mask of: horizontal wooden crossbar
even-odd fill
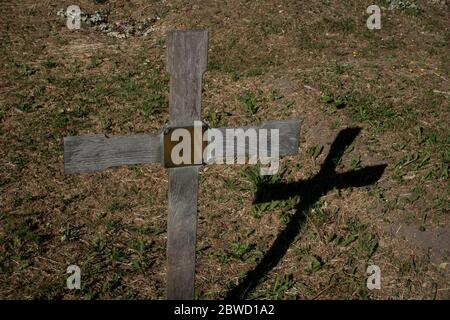
[[[136,164],[160,162],[161,154],[160,138],[159,134],[142,134],[118,136],[113,136],[109,137],[102,134],[78,136],[64,137],[64,167],[65,173],[76,173],[101,171],[116,166]]]
[[[64,165],[65,173],[76,173],[102,171],[111,167],[125,165],[149,163],[161,163],[162,152],[160,134],[144,134],[117,136],[113,136],[109,137],[102,134],[79,136],[64,137]],[[247,126],[229,129],[241,129],[246,130],[250,128],[261,129],[279,129],[279,157],[296,154],[298,152],[300,129],[300,120],[283,120],[281,121],[268,121],[259,126]],[[227,141],[225,132],[227,128],[217,128],[223,133],[224,141],[224,149],[227,154],[233,154],[233,150],[229,147],[235,145],[234,153],[236,157],[256,155],[258,151],[245,140],[243,145],[236,144],[238,141]],[[216,159],[225,156],[221,154],[217,154]],[[268,148],[270,151],[270,142]]]

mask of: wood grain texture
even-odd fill
[[[226,131],[228,129],[241,129],[245,131],[248,129],[254,129],[258,132],[259,129],[279,129],[279,157],[293,155],[298,153],[300,134],[300,120],[296,119],[291,120],[271,121],[265,122],[259,126],[245,126],[237,128],[216,128],[223,135],[223,148],[214,154],[212,158],[208,159],[208,164],[223,163],[225,157],[247,157],[257,156],[259,152],[259,137],[257,134],[257,144],[250,144],[248,138],[241,140],[234,137],[227,136]],[[268,140],[266,154],[271,154],[272,146],[270,138],[270,131],[267,135]]]
[[[198,173],[198,167],[169,168],[169,200],[168,223],[167,258],[167,298],[172,300],[193,299],[195,282],[195,254],[197,219]],[[199,30],[190,30],[188,31],[174,31],[169,33],[167,37],[167,70],[170,75],[170,94],[169,103],[170,125],[175,126],[192,125],[194,120],[199,120],[201,113],[201,89],[202,75],[206,69],[207,61],[208,35],[207,31]]]
[[[155,134],[140,134],[108,137],[102,134],[78,136],[64,137],[64,169],[65,173],[77,173],[101,171],[116,166],[146,163],[153,163],[160,162],[161,157],[160,136]]]
[[[170,124],[174,126],[187,126],[192,125],[193,120],[199,120],[201,115],[201,98],[202,76],[206,69],[207,65],[208,35],[207,30],[184,30],[169,32],[167,36],[167,62],[166,66],[167,70],[170,75],[170,95],[169,102]]]
[[[270,129],[279,129],[279,140],[280,156],[294,155],[298,153],[300,134],[300,125],[301,123],[299,119],[293,119],[289,120],[280,120],[282,121],[275,120],[271,121],[267,121],[262,124],[261,128]]]
[[[198,183],[198,173],[199,167],[182,167],[169,169],[169,203],[167,253],[168,268],[167,269],[167,298],[173,300],[193,299],[194,295],[195,275],[197,211]]]

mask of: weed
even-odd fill
[[[276,275],[275,280],[275,282],[272,289],[272,293],[273,299],[279,299],[285,295],[287,291],[293,287],[295,282],[294,283],[293,275],[291,274],[285,274],[282,278],[278,275]]]
[[[48,57],[42,64],[45,68],[50,69],[52,69],[58,66],[58,64],[52,57]]]
[[[308,154],[315,159],[321,154],[324,148],[322,145],[318,145],[318,144],[308,149]]]
[[[378,240],[376,235],[374,234],[366,234],[362,236],[358,242],[358,246],[361,251],[369,258],[373,255],[378,247]]]
[[[108,206],[108,211],[113,212],[119,211],[125,208],[125,205],[118,200],[116,199],[114,199]]]
[[[323,267],[324,263],[320,257],[316,255],[314,255],[310,257],[310,261],[308,267],[304,270],[308,273],[313,273],[318,271]]]
[[[254,244],[244,244],[240,242],[234,242],[230,244],[231,253],[230,251],[230,253],[232,257],[238,259],[242,261],[247,261],[245,260],[249,259],[249,253],[257,246]]]
[[[244,109],[245,114],[249,116],[254,116],[257,112],[258,108],[256,104],[256,99],[254,93],[250,91],[245,91],[239,96],[239,100],[242,104]]]
[[[359,168],[360,168],[362,160],[361,162],[361,157],[359,154],[358,157],[353,159],[352,158],[351,165],[350,164],[351,168],[351,169],[355,170]]]

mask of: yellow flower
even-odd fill
[[[357,51],[353,51],[352,53],[353,57],[355,57],[359,55],[359,53]]]

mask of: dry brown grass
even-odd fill
[[[415,232],[397,233],[389,231],[390,226],[411,226],[434,234],[450,228],[448,213],[449,29],[448,5],[442,8],[427,1],[417,1],[423,10],[420,14],[382,11],[383,30],[372,32],[365,28],[366,1],[310,1],[207,1],[200,5],[187,1],[109,1],[112,21],[160,15],[155,31],[146,38],[114,39],[84,26],[78,32],[69,32],[55,11],[73,3],[65,1],[22,1],[15,3],[1,1],[0,160],[0,297],[6,299],[103,299],[118,298],[163,299],[165,294],[165,266],[167,174],[158,164],[113,169],[97,174],[63,175],[62,137],[73,134],[155,132],[168,120],[167,107],[152,114],[145,111],[147,101],[155,99],[164,106],[167,102],[164,36],[167,29],[204,28],[210,31],[209,69],[204,78],[203,117],[218,124],[234,126],[270,119],[302,118],[300,155],[281,160],[284,172],[279,182],[301,181],[315,176],[340,130],[357,125],[363,129],[344,155],[337,171],[341,173],[360,167],[386,163],[387,169],[375,185],[329,192],[308,209],[297,237],[277,264],[257,277],[259,282],[246,298],[305,299],[449,299],[449,252],[426,242],[409,244]],[[259,265],[303,199],[287,199],[260,213],[254,202],[256,184],[246,173],[252,168],[239,166],[213,166],[202,169],[199,199],[197,270],[197,296],[208,299],[223,298]],[[66,267],[73,263],[82,267],[82,291],[72,291],[65,289]],[[367,265],[378,264],[382,271],[382,290],[369,291],[365,286]],[[259,108],[255,115],[246,115],[239,97],[245,91],[252,93]],[[85,0],[76,3],[88,12],[109,6]],[[337,109],[321,97],[345,98],[345,108]],[[324,148],[315,159],[309,151],[317,145]],[[366,249],[369,239],[377,239],[375,251]]]

